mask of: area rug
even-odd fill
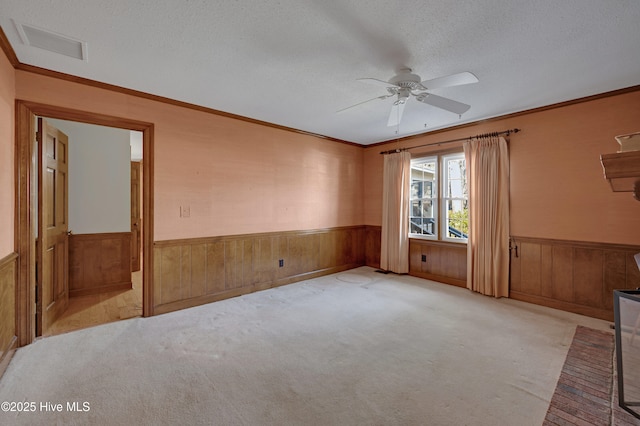
[[[611,332],[596,330],[578,325],[563,367],[543,425],[617,425],[621,426],[634,425],[640,425],[640,421],[621,409],[618,405],[616,390],[614,354],[614,336]]]

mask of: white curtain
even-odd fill
[[[486,137],[474,139],[464,144],[469,198],[469,227],[467,269],[467,287],[476,292],[496,297],[509,297],[509,291],[509,162],[507,142],[504,138],[493,135]]]
[[[384,155],[382,224],[381,247],[380,266],[382,270],[389,271],[401,274],[409,272],[408,211],[408,199],[409,195],[411,156],[409,152],[404,151]]]

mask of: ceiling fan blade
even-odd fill
[[[425,87],[425,89],[431,90],[441,88],[467,84],[476,83],[480,80],[473,74],[469,72],[462,72],[460,73],[454,74],[433,79],[429,80],[422,81],[421,85]]]
[[[387,125],[389,127],[396,126],[400,123],[406,103],[406,101],[399,102],[399,101],[392,105]]]
[[[384,95],[363,101],[358,103],[336,111],[336,113],[339,113],[344,111],[361,105],[378,99],[382,100],[387,98],[391,96],[393,96],[393,94],[388,94],[390,95]]]
[[[370,84],[378,86],[387,87],[398,87],[397,85],[381,80],[373,78],[360,78],[356,80],[359,81]]]
[[[454,100],[439,96],[428,93],[424,93],[416,96],[416,99],[421,102],[461,115],[462,114],[470,109],[470,105],[459,102]]]

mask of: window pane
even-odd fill
[[[466,171],[464,158],[450,158],[446,160],[446,169],[447,173],[446,180],[447,184],[445,190],[445,197],[450,198],[467,198]]]
[[[422,160],[419,162],[412,162],[411,169],[411,198],[428,198],[436,196],[436,168],[437,160],[435,158],[427,160]]]
[[[411,218],[410,225],[410,232],[413,234],[425,235],[434,236],[435,234],[435,223],[433,219],[427,218]]]
[[[435,217],[434,216],[433,201],[429,199],[423,200],[411,200],[411,217],[431,218]]]
[[[447,238],[455,238],[464,239],[468,238],[469,227],[469,223],[468,200],[457,199],[453,200],[447,200],[446,205]]]
[[[434,192],[433,188],[434,180],[425,180],[425,181],[414,179],[411,185],[411,191],[410,198],[412,199],[425,198],[429,198],[433,197]]]
[[[424,199],[422,200],[412,200],[410,204],[410,232],[412,233],[426,235],[435,235],[434,202],[430,199]]]
[[[442,239],[455,240],[467,240],[469,230],[468,219],[468,195],[466,179],[466,164],[463,152],[458,154],[446,155],[442,157],[443,183],[443,198],[441,202],[441,213],[444,217],[441,225]]]
[[[429,236],[437,236],[437,231],[436,219],[437,211],[437,203],[435,197],[437,197],[437,167],[438,161],[437,157],[430,157],[417,160],[412,160],[411,168],[410,209],[410,213],[409,233]]]
[[[422,182],[418,181],[412,181],[411,186],[410,199],[414,199],[419,198],[421,197],[422,189]]]

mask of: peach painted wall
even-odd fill
[[[621,134],[640,131],[640,91],[633,92],[488,122],[400,142],[402,146],[411,146],[457,138],[492,131],[498,131],[516,127],[523,131],[510,137],[511,195],[511,234],[516,236],[638,245],[640,241],[640,202],[633,199],[631,193],[613,193],[604,177],[599,157],[604,153],[615,153],[619,147],[614,137]],[[382,157],[378,152],[397,147],[397,142],[365,149],[365,224],[378,226],[381,222],[381,203]]]
[[[154,123],[155,159],[155,240],[161,240],[359,225],[363,224],[363,148],[185,108],[27,72],[16,70],[16,97],[20,99]],[[180,217],[180,207],[189,207],[190,217]]]
[[[14,251],[14,208],[15,204],[14,195],[15,190],[14,186],[15,116],[15,72],[13,67],[7,59],[4,53],[0,53],[0,260]]]

